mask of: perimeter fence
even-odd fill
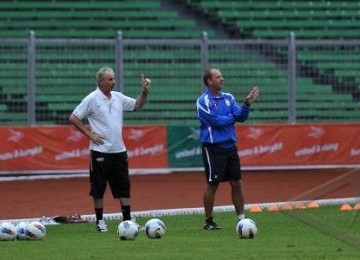
[[[252,108],[250,123],[338,122],[358,122],[360,118],[360,40],[297,40],[292,32],[287,39],[280,40],[222,40],[208,39],[205,31],[199,39],[124,39],[120,31],[113,39],[81,39],[37,38],[32,30],[27,38],[0,38],[0,125],[23,125],[68,124],[69,115],[84,96],[96,88],[95,76],[98,68],[109,65],[115,69],[117,81],[115,89],[135,98],[141,92],[140,79],[142,73],[152,79],[152,87],[148,102],[141,111],[125,114],[125,124],[134,124],[197,125],[195,106],[196,99],[204,89],[201,78],[203,70],[208,67],[217,67],[221,70],[225,79],[224,91],[231,92],[240,104],[253,85],[261,88],[261,95]]]

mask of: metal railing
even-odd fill
[[[196,124],[194,105],[203,88],[201,78],[203,70],[208,67],[217,67],[222,71],[226,82],[224,90],[233,93],[239,103],[253,85],[259,85],[262,93],[252,110],[250,122],[278,122],[283,123],[331,121],[354,122],[360,119],[359,91],[360,75],[360,40],[345,41],[341,40],[297,40],[292,32],[286,40],[218,40],[208,39],[205,31],[199,39],[180,40],[176,39],[124,39],[119,31],[113,39],[59,39],[37,38],[35,32],[31,31],[27,39],[0,38],[0,70],[2,81],[0,85],[0,125],[27,124],[67,124],[68,116],[82,98],[96,87],[95,74],[100,67],[109,66],[114,68],[117,80],[115,89],[135,98],[140,91],[140,76],[142,72],[152,79],[153,85],[148,103],[141,112],[125,114],[125,122],[131,124],[143,123],[182,124]]]

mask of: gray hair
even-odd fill
[[[102,67],[104,68],[100,68],[97,73],[96,76],[96,82],[98,83],[102,81],[105,77],[105,73],[106,71],[110,71],[113,72],[113,69],[110,67]]]
[[[212,78],[212,70],[211,68],[207,68],[204,72],[203,77],[203,82],[206,87],[208,87],[208,80]]]

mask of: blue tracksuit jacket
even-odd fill
[[[237,139],[234,126],[235,122],[243,122],[248,118],[250,107],[243,104],[240,106],[236,103],[235,98],[229,93],[220,92],[220,96],[216,97],[206,90],[198,99],[196,104],[197,110],[197,115],[201,123],[200,130],[200,141],[203,143],[214,143],[226,147],[235,143]]]

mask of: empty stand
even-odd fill
[[[348,39],[359,39],[360,33],[360,25],[357,18],[360,13],[360,1],[294,1],[290,0],[268,1],[252,1],[188,0],[187,3],[190,8],[203,13],[210,21],[220,24],[232,35],[237,38],[264,39],[284,39],[289,36],[289,32],[293,31],[298,39],[331,39],[335,40]],[[298,117],[301,121],[331,118],[336,121],[360,119],[359,107],[360,93],[359,87],[360,45],[348,46],[340,46],[335,43],[331,46],[324,47],[320,44],[309,43],[298,48],[298,65],[299,73],[297,87],[297,95]],[[271,52],[271,57],[276,56],[280,57],[287,56],[286,50],[274,46]],[[276,79],[286,87],[284,79]],[[264,87],[268,85],[268,80],[263,80]],[[271,104],[275,107],[284,107],[280,105]],[[266,92],[270,88],[262,87]],[[263,94],[259,99],[264,99]],[[258,102],[258,107],[263,106]]]
[[[114,39],[117,31],[122,30],[124,39],[199,39],[198,20],[183,16],[178,11],[165,8],[161,1],[140,0],[134,1],[86,1],[82,0],[68,1],[59,0],[45,1],[3,0],[0,6],[0,37],[25,38],[30,29],[34,30],[37,38],[70,38],[89,39],[101,38]],[[360,1],[299,1],[281,0],[277,1],[177,0],[196,14],[197,18],[203,17],[207,22],[220,30],[225,29],[229,36],[234,38],[263,40],[284,39],[294,30],[297,39],[305,40],[312,39],[359,39],[360,25],[358,21]],[[153,85],[147,103],[141,111],[124,114],[126,124],[184,124],[197,125],[195,102],[202,90],[201,73],[201,54],[199,44],[154,44],[145,42],[139,45],[124,45],[122,75],[125,94],[135,97],[140,93],[140,76],[143,72],[152,79]],[[348,47],[336,44],[327,47],[313,43],[297,45],[297,114],[299,122],[320,121],[359,121],[360,45]],[[95,88],[95,73],[100,67],[107,66],[115,67],[115,46],[107,44],[102,45],[89,43],[83,44],[38,44],[36,59],[36,110],[38,123],[66,123],[71,112],[84,96]],[[252,110],[249,122],[288,122],[288,80],[287,47],[274,44],[253,44],[213,45],[209,42],[209,65],[220,68],[225,77],[225,91],[232,92],[240,104],[252,86],[259,86],[262,93]],[[2,79],[0,87],[0,124],[25,124],[27,106],[27,46],[2,45],[0,39],[0,75]],[[211,29],[208,34],[211,39],[216,34]]]
[[[124,37],[133,38],[190,38],[199,37],[201,31],[197,28],[194,20],[181,19],[176,11],[162,9],[160,1],[149,1],[145,0],[127,1],[85,1],[81,0],[71,1],[37,1],[9,0],[7,1],[2,1],[0,9],[0,37],[26,37],[28,30],[35,30],[38,37],[102,38],[114,38],[117,31],[122,30]]]

